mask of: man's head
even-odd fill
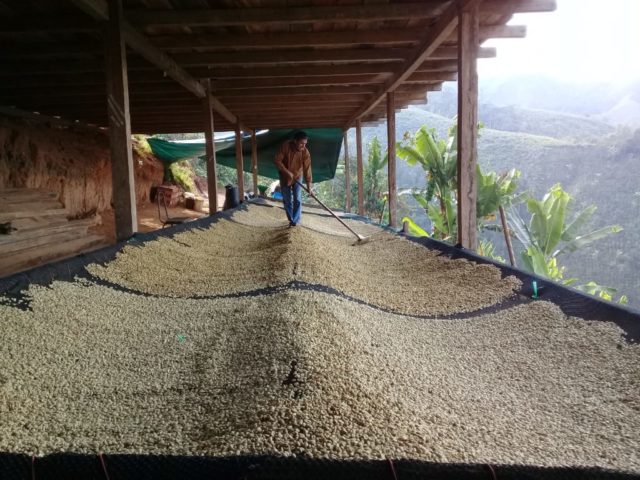
[[[308,140],[308,135],[303,131],[299,131],[294,134],[294,135],[293,139],[295,144],[298,151],[302,151],[306,147]]]

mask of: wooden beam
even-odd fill
[[[323,113],[339,112],[343,110],[353,110],[359,103],[350,102],[343,104],[342,102],[334,104],[328,104],[325,102],[305,102],[304,105],[305,109],[312,108],[314,112],[325,112]],[[259,112],[262,113],[268,112],[272,113],[285,114],[291,112],[295,112],[295,108],[290,105],[285,105],[277,103],[272,104],[265,104],[260,107]],[[257,113],[255,106],[251,104],[239,104],[234,110],[240,114]]]
[[[393,44],[414,42],[422,29],[413,27],[405,29],[384,29],[364,30],[297,32],[283,32],[228,34],[203,34],[162,35],[150,37],[151,41],[160,48],[169,49],[216,48],[224,47],[243,48],[267,47],[276,48],[289,48],[293,45],[300,46],[349,46],[367,44]]]
[[[137,230],[137,220],[134,170],[133,165],[129,108],[125,39],[122,30],[122,0],[109,0],[108,6],[109,12],[109,20],[106,25],[105,38],[107,86],[107,105],[109,121],[109,133],[112,176],[112,202],[114,206],[116,239],[121,242],[131,237]]]
[[[187,70],[193,77],[218,79],[223,78],[245,78],[288,77],[294,74],[298,77],[315,76],[349,75],[372,74],[387,74],[397,72],[399,65],[397,61],[390,62],[378,61],[374,63],[344,64],[301,64],[295,67],[295,72],[278,65],[264,65],[251,67],[241,66],[220,66],[215,68],[201,67],[191,67]],[[0,78],[22,78],[37,75],[57,78],[71,74],[75,75],[103,75],[104,65],[101,61],[90,61],[68,60],[64,59],[55,63],[38,61],[28,62],[12,62],[0,61]],[[135,63],[128,61],[128,69],[134,79],[142,77],[143,81],[154,77],[164,79],[163,73],[145,61]],[[450,60],[436,60],[428,59],[415,70],[420,72],[435,71],[456,71],[458,62]]]
[[[258,174],[257,151],[257,146],[256,133],[255,129],[251,131],[251,151],[253,182],[253,189],[254,197],[258,197],[259,193],[258,186]]]
[[[278,96],[262,96],[257,94],[251,95],[228,97],[221,97],[230,105],[250,104],[259,105],[269,104],[272,105],[280,103],[284,104],[292,102],[292,97],[284,92]],[[310,94],[297,96],[295,100],[297,105],[303,105],[307,102],[338,102],[342,103],[347,102],[361,102],[367,99],[371,95],[362,93],[358,94],[352,93],[343,95],[329,94],[316,95]]]
[[[208,81],[204,81],[203,85],[205,88],[205,96],[203,100],[204,125],[205,133],[206,164],[207,168],[207,181],[209,201],[209,215],[211,216],[216,214],[219,208],[218,202],[216,154],[214,144],[214,137],[215,131],[213,113],[213,104],[211,100],[210,85]]]
[[[380,45],[409,44],[418,42],[425,29],[424,27],[411,27],[402,29],[394,28],[383,28],[339,31],[285,32],[252,33],[159,35],[150,37],[151,42],[159,48],[175,50],[183,49],[188,50],[195,48],[222,48],[247,49],[271,47],[287,49],[294,45],[298,47],[306,46],[323,47],[329,46]],[[526,27],[522,26],[499,25],[493,26],[481,26],[480,31],[481,39],[494,38],[520,38],[525,36]],[[453,37],[449,39],[456,42],[458,37]]]
[[[43,32],[55,33],[60,32],[70,33],[79,32],[99,32],[102,26],[99,22],[89,19],[82,15],[76,14],[52,15],[43,16],[31,15],[8,19],[6,17],[0,28],[0,33],[6,34],[17,33],[28,34],[35,33],[41,38]]]
[[[424,73],[428,72],[433,73],[457,73],[457,60],[438,60],[428,59],[419,66],[413,73]]]
[[[77,60],[70,60],[64,59],[57,62],[35,61],[25,65],[23,61],[16,61],[10,62],[4,61],[0,62],[0,77],[8,77],[23,76],[56,74],[72,72],[75,73],[104,73],[104,62],[97,61]]]
[[[359,118],[356,122],[356,140],[357,162],[357,180],[358,188],[357,186],[358,198],[358,215],[364,216],[364,196],[363,163],[362,140],[361,121]]]
[[[0,95],[10,95],[18,97],[22,95],[29,95],[34,92],[42,96],[61,97],[65,96],[72,97],[78,97],[104,95],[104,86],[84,85],[76,86],[68,85],[66,86],[50,87],[44,86],[37,88],[30,87],[26,88],[19,86],[7,89],[0,87]],[[155,83],[130,85],[129,93],[132,97],[138,95],[143,96],[147,95],[162,96],[166,94],[176,94],[180,95],[186,92],[173,82],[171,83]]]
[[[32,42],[22,41],[18,43],[14,42],[7,42],[2,47],[6,49],[3,53],[3,59],[18,60],[47,60],[63,58],[78,58],[82,59],[87,58],[91,59],[95,56],[101,56],[104,52],[101,43],[101,38],[95,39],[87,39],[84,43],[63,41],[56,41],[55,43],[45,42]]]
[[[180,55],[180,61],[182,65],[188,68],[211,66],[221,67],[238,65],[255,66],[263,65],[265,66],[286,63],[293,63],[297,65],[318,64],[331,64],[337,62],[351,63],[356,62],[398,62],[396,68],[413,53],[411,48],[350,48],[348,49],[290,50],[250,51],[203,53],[185,53]],[[453,47],[444,46],[435,49],[421,60],[457,60],[457,50]],[[495,48],[482,48],[479,55],[483,58],[490,58],[495,56],[496,52]]]
[[[88,124],[90,123],[76,121],[68,117],[46,115],[32,111],[6,106],[0,105],[0,115],[27,119],[39,123],[46,123],[54,126],[69,127],[86,130],[87,129],[93,131],[105,131],[101,129],[99,124]]]
[[[397,227],[397,196],[396,173],[396,149],[395,142],[396,138],[395,125],[395,109],[394,92],[391,91],[386,94],[387,100],[387,116],[388,172],[388,185],[389,225],[392,229]]]
[[[81,87],[92,86],[104,91],[105,85],[105,81],[104,72],[96,73],[88,72],[90,73],[79,73],[71,75],[67,73],[54,73],[43,75],[31,75],[27,78],[23,78],[19,76],[7,77],[3,78],[1,84],[2,89],[20,88],[27,89],[39,89],[43,87],[60,87],[77,86]],[[175,84],[163,76],[161,72],[132,71],[128,69],[129,85],[146,84]]]
[[[127,17],[133,24],[141,26],[233,26],[310,23],[326,21],[331,22],[358,21],[377,21],[404,20],[420,18],[434,18],[440,14],[445,1],[435,0],[428,4],[422,3],[380,4],[356,5],[314,6],[271,8],[267,7],[253,8],[174,10],[154,10],[140,9],[127,11]]]
[[[456,28],[458,19],[457,2],[450,5],[442,14],[434,26],[428,29],[419,44],[392,77],[386,81],[384,85],[380,87],[370,102],[357,112],[350,121],[349,124],[371,111],[385,96],[389,92],[393,91],[401,84],[428,58],[437,50],[440,45]],[[470,0],[461,0],[465,2]]]
[[[425,92],[432,91],[440,91],[442,87],[442,83],[441,82],[437,83],[433,83],[418,85],[413,84],[409,83],[404,83],[398,86],[395,90],[396,94],[409,94],[424,95]]]
[[[300,119],[290,120],[273,119],[268,121],[268,123],[263,122],[259,122],[260,128],[271,129],[286,129],[325,128],[339,128],[343,123],[330,120],[324,120],[322,121],[318,120],[310,121],[306,120],[302,121]]]
[[[49,15],[45,16],[31,15],[27,18],[12,18],[10,22],[4,22],[0,29],[0,33],[14,33],[35,34],[63,32],[67,33],[78,32],[95,32],[100,30],[99,22],[89,21],[84,17],[77,15],[64,14],[53,17]],[[511,0],[507,3],[503,0],[485,0],[482,6],[482,14],[505,15],[516,13],[548,12],[556,10],[556,0]],[[439,12],[428,13],[425,3],[414,4],[419,16],[432,17]],[[271,17],[266,19],[268,23],[277,23],[278,9],[270,10]],[[383,10],[378,12],[372,12],[369,16],[378,15],[379,20],[386,20],[388,17]],[[239,9],[228,9],[224,16],[234,16]],[[270,11],[260,7],[257,12],[250,14],[256,17],[260,17],[260,10]],[[326,21],[342,21],[338,17],[325,18]],[[320,13],[324,16],[331,15],[330,11]],[[164,15],[171,15],[172,11],[166,11]],[[208,21],[213,20],[215,25],[216,18],[204,20]],[[310,7],[297,7],[302,10]],[[405,18],[414,18],[417,16],[413,15]],[[191,12],[190,16],[198,15]],[[289,23],[285,18],[282,22]],[[341,9],[337,5],[335,9]],[[237,22],[242,23],[238,18]]]
[[[489,26],[479,26],[479,39],[480,43],[491,38],[522,38],[526,37],[526,26],[522,25],[493,25]],[[449,36],[447,43],[457,44],[458,37],[456,32]]]
[[[458,47],[440,47],[433,52],[428,58],[430,59],[445,60],[458,60]],[[477,58],[495,58],[497,54],[496,47],[479,47],[477,53]]]
[[[152,64],[158,67],[168,76],[172,78],[186,89],[199,98],[205,98],[205,91],[201,84],[187,72],[170,57],[151,44],[144,36],[140,34],[130,25],[126,22],[122,20],[122,29],[126,42],[133,50]],[[70,0],[93,18],[99,20],[108,20],[109,11],[107,11],[105,0]],[[216,99],[212,97],[212,103],[217,112],[231,123],[237,123],[237,118],[226,107]]]
[[[346,121],[347,115],[339,116],[327,114],[323,115],[304,115],[290,116],[274,115],[266,116],[268,115],[252,116],[248,117],[246,121],[256,125],[266,126],[267,124],[271,124],[275,122],[306,122],[308,123],[319,122],[323,123],[328,122],[333,122],[337,123]]]
[[[39,107],[60,106],[64,107],[80,105],[84,106],[95,105],[104,105],[105,96],[96,91],[96,95],[92,96],[67,97],[65,96],[55,97],[44,95],[36,95],[10,96],[8,97],[0,94],[0,104],[20,106],[26,107],[32,105],[38,109]],[[170,94],[166,93],[161,96],[166,105],[174,105],[178,107],[181,105],[192,105],[199,102],[193,96],[185,95]],[[136,97],[130,96],[130,101],[132,106],[154,104],[158,104],[157,96],[151,95],[145,96],[139,95]]]
[[[244,178],[243,161],[242,138],[242,134],[239,123],[236,123],[235,130],[235,150],[236,158],[237,180],[238,193],[239,197],[239,202],[242,203],[244,202]]]
[[[9,70],[0,70],[0,77],[12,77],[28,75],[61,75],[69,73],[77,74],[82,73],[103,73],[104,69],[104,62],[103,58],[79,59],[62,58],[53,62],[49,59],[35,59],[27,63],[18,60],[10,61],[3,60],[0,64],[3,69],[11,69]],[[128,61],[128,69],[130,72],[134,71],[145,72],[150,75],[154,74],[160,77],[164,77],[164,71],[158,69],[156,65],[152,64],[136,55]]]
[[[448,81],[455,81],[457,78],[457,73],[451,72],[413,72],[404,82],[415,82],[430,83]]]
[[[258,95],[263,97],[276,96],[325,95],[347,95],[360,94],[369,95],[374,92],[374,87],[365,85],[363,86],[357,85],[355,86],[332,86],[310,87],[279,87],[259,88],[250,93],[254,95]],[[248,93],[244,90],[235,90],[216,90],[218,97],[228,99],[232,97],[246,97]]]
[[[189,68],[189,71],[195,76],[215,79],[238,78],[268,78],[289,77],[293,76],[300,77],[306,77],[313,76],[318,77],[340,75],[372,75],[390,73],[394,71],[397,67],[397,63],[393,62],[378,62],[370,64],[302,65],[296,66],[295,70],[287,69],[280,66],[261,66],[253,67],[235,66],[231,67],[227,66],[223,66],[213,69],[198,67]],[[453,62],[454,68],[458,66]]]
[[[380,75],[374,74],[366,75],[341,75],[327,76],[305,77],[290,76],[286,77],[264,78],[258,80],[254,78],[240,79],[225,79],[213,81],[213,88],[223,90],[235,89],[254,90],[259,91],[260,89],[272,87],[312,87],[336,85],[357,85],[372,84],[380,82]]]
[[[555,11],[557,7],[556,0],[513,0],[506,2],[503,0],[485,0],[481,6],[481,14],[497,14],[522,13],[547,12]]]
[[[265,88],[315,87],[334,86],[363,85],[381,84],[388,74],[377,75],[346,75],[303,77],[296,77],[292,76],[286,77],[264,78],[258,80],[255,78],[239,79],[225,79],[213,81],[213,88],[216,90],[254,90],[258,92]],[[448,81],[454,81],[458,78],[456,72],[414,72],[404,83],[428,83]]]
[[[296,97],[296,104],[304,104],[304,113],[291,109],[292,96],[274,97],[266,97],[266,99],[276,98],[278,101],[239,103],[234,108],[249,124],[263,126],[262,122],[267,121],[271,124],[275,119],[296,123],[302,120],[309,121],[326,121],[329,117],[334,125],[337,120],[346,121],[362,104],[364,98],[359,100],[348,97],[330,95],[325,100],[307,96]],[[202,103],[195,101],[183,106],[179,103],[174,103],[159,105],[148,102],[140,103],[131,106],[132,122],[136,125],[153,123],[159,126],[166,122],[184,121],[198,125],[198,120],[202,114]],[[81,104],[72,105],[60,104],[58,108],[38,109],[41,113],[61,115],[66,118],[78,119],[100,125],[106,125],[106,117],[100,104],[85,105]],[[396,111],[410,102],[425,103],[424,92],[409,90],[405,93],[395,91]],[[223,124],[229,125],[232,131],[236,128],[217,115],[215,119],[218,131]],[[385,117],[386,109],[377,107],[374,111],[374,118]],[[196,131],[203,131],[201,121]]]
[[[206,94],[201,84],[187,72],[170,57],[153,46],[145,37],[134,30],[131,26],[127,25],[125,29],[127,44],[138,54],[154,65],[161,69],[165,74],[173,79],[187,90],[194,94],[197,98],[203,98]],[[227,120],[232,121],[233,116],[231,114]],[[229,115],[229,113],[224,111],[218,113]]]
[[[343,133],[344,151],[345,173],[345,211],[350,213],[351,209],[351,200],[350,177],[349,152],[348,151],[348,129],[345,129]]]
[[[180,67],[173,59],[159,50],[127,23],[123,21],[123,29],[126,42],[131,48],[148,61],[160,68],[169,76],[195,95],[200,98],[204,98],[205,92],[201,84]],[[109,13],[106,4],[104,0],[70,0],[77,6],[93,18],[99,20],[108,20]]]
[[[477,183],[476,173],[477,157],[477,129],[478,83],[476,54],[479,42],[478,27],[478,0],[473,0],[460,7],[459,14],[458,43],[459,47],[458,114],[458,122],[457,133],[458,203],[458,230],[457,243],[463,247],[475,251],[477,234],[476,215]]]
[[[186,53],[180,55],[180,63],[186,67],[236,65],[264,65],[286,63],[294,63],[299,65],[318,63],[376,61],[381,62],[400,62],[405,59],[410,50],[401,48],[373,48],[363,49],[353,48],[351,49],[297,50],[246,51],[226,53]]]

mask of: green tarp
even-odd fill
[[[162,160],[163,162],[168,164],[183,160],[189,159],[201,156],[205,153],[205,148],[204,139],[196,141],[170,141],[150,136],[147,140],[155,156]],[[217,152],[235,146],[235,141],[233,137],[223,139],[215,140],[214,145]]]
[[[313,181],[316,183],[332,179],[335,173],[343,137],[342,130],[338,128],[330,129],[304,129],[309,136],[308,146],[312,159]],[[256,135],[258,159],[258,175],[278,179],[278,172],[273,162],[276,154],[283,142],[293,137],[295,130],[270,130]],[[168,163],[202,156],[205,152],[204,140],[197,143],[172,142],[152,137],[147,140],[154,154],[164,162]],[[216,157],[217,163],[232,168],[236,168],[235,150],[235,139],[231,137],[215,141]],[[243,136],[244,171],[251,173],[251,136]]]

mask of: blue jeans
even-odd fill
[[[290,223],[297,224],[300,222],[301,216],[301,188],[299,184],[294,181],[293,185],[287,187],[286,182],[280,181],[281,191],[283,198],[283,202],[287,217]]]

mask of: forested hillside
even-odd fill
[[[496,107],[515,107],[527,110],[535,116],[537,112],[549,112],[553,115],[563,114],[572,116],[577,119],[602,121],[612,126],[623,125],[640,128],[640,80],[620,81],[616,84],[592,83],[575,84],[538,76],[519,76],[496,80],[480,79],[479,92],[479,106],[480,116],[488,121],[492,109]],[[428,110],[450,118],[456,114],[456,84],[452,82],[444,84],[442,93],[429,94]],[[570,121],[556,134],[572,136],[589,133],[577,125],[574,127]],[[526,131],[530,133],[540,133],[535,131]]]
[[[520,182],[521,190],[528,189],[539,199],[554,184],[559,183],[576,200],[572,212],[577,212],[589,204],[595,204],[598,208],[592,220],[591,230],[617,223],[625,229],[621,232],[612,235],[580,250],[562,257],[562,262],[567,268],[565,277],[578,277],[582,283],[592,280],[600,284],[617,288],[620,294],[628,295],[630,307],[640,308],[640,251],[636,248],[640,243],[640,129],[610,125],[596,118],[590,118],[572,111],[572,106],[580,103],[573,97],[561,113],[485,103],[481,105],[479,120],[486,125],[480,132],[478,147],[479,161],[483,169],[501,173],[515,167],[523,173]],[[429,105],[422,107],[411,107],[397,114],[397,140],[401,139],[404,132],[414,133],[421,125],[436,129],[441,137],[446,137],[447,128],[454,123],[455,97],[450,95],[455,86],[446,88],[442,95],[430,94]],[[411,168],[398,160],[398,189],[421,187],[425,184],[424,171],[418,166]],[[386,124],[362,129],[366,160],[366,146],[375,135],[386,150]],[[426,223],[426,217],[414,201],[405,195],[408,206],[401,214],[409,213],[420,222]],[[617,104],[615,98],[601,101],[601,108]],[[498,236],[495,243],[499,253],[506,256]],[[350,145],[355,145],[355,132],[351,129],[349,137]],[[450,117],[437,114],[428,109],[451,115]],[[594,93],[586,87],[582,91]]]

